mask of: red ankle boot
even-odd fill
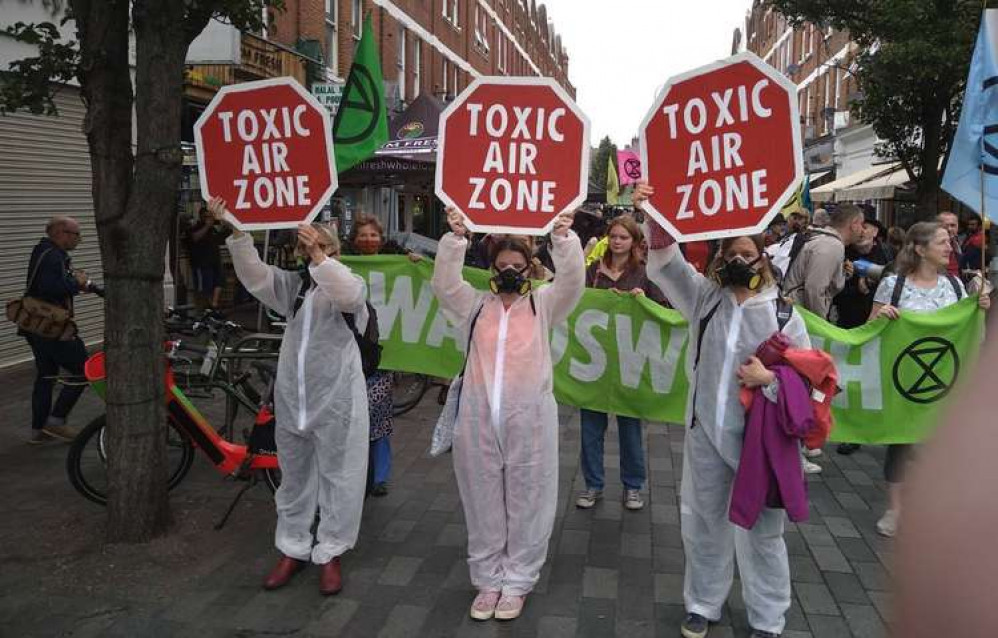
[[[285,586],[297,572],[301,571],[306,566],[307,562],[283,556],[267,577],[264,584],[265,590],[274,590]]]
[[[342,580],[340,560],[338,556],[329,562],[320,566],[320,585],[319,590],[322,595],[334,595],[340,592],[342,588]]]

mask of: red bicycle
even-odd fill
[[[221,436],[179,388],[174,377],[173,361],[190,361],[180,353],[208,356],[214,346],[204,346],[178,341],[167,341],[166,346],[166,393],[167,423],[163,433],[166,438],[168,462],[168,489],[172,489],[181,483],[191,468],[196,448],[203,452],[221,474],[241,480],[253,481],[247,488],[262,478],[272,492],[278,488],[281,478],[273,438],[274,421],[273,404],[273,387],[276,371],[272,363],[251,360],[250,365],[268,385],[257,411],[247,445],[234,443]],[[71,483],[80,494],[98,504],[107,505],[107,466],[109,439],[106,435],[106,417],[102,414],[85,427],[70,446],[67,462],[67,469]],[[101,398],[105,395],[105,353],[96,353],[85,364],[85,378]],[[240,386],[247,379],[240,377],[227,389],[245,403],[249,401]]]

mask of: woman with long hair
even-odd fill
[[[476,290],[461,276],[468,235],[462,214],[452,209],[447,211],[451,231],[440,240],[432,281],[433,290],[447,319],[457,327],[460,341],[469,345],[453,439],[454,468],[468,530],[468,558],[471,580],[478,592],[469,612],[473,619],[513,619],[520,615],[526,597],[535,586],[546,557],[557,505],[558,471],[558,412],[553,393],[553,375],[549,339],[551,328],[567,318],[583,295],[585,279],[582,246],[571,229],[572,215],[559,215],[552,234],[552,254],[557,273],[553,283],[534,290],[527,275],[533,257],[529,244],[523,238],[507,237],[493,243],[490,254],[492,277],[489,291]]]
[[[777,376],[754,355],[758,347],[781,328],[795,348],[811,347],[802,316],[781,306],[773,270],[766,256],[762,235],[725,238],[703,276],[686,262],[679,247],[663,229],[651,223],[648,274],[689,323],[690,333],[685,364],[689,388],[680,503],[681,529],[686,558],[684,596],[687,614],[680,629],[684,638],[705,638],[710,623],[719,620],[733,580],[733,564],[737,558],[743,596],[754,638],[772,638],[782,633],[792,598],[788,555],[784,537],[784,511],[764,508],[751,530],[736,526],[729,519],[728,508],[741,455],[747,415],[738,398],[741,388],[762,388],[768,397],[779,392]],[[639,207],[654,190],[643,181],[636,187],[633,200]]]
[[[658,287],[649,280],[644,266],[642,245],[644,235],[634,218],[628,215],[622,215],[612,220],[608,227],[608,248],[603,257],[589,266],[586,273],[586,287],[611,290],[619,294],[644,296],[664,306],[669,304]],[[592,508],[603,495],[604,483],[604,440],[608,422],[608,414],[581,408],[581,446],[580,463],[587,488],[576,499],[576,506],[585,509]],[[639,510],[645,506],[641,495],[646,476],[640,419],[623,415],[616,415],[620,453],[620,480],[624,487],[623,502],[626,509]]]
[[[959,278],[947,271],[953,248],[948,231],[937,222],[921,222],[913,225],[907,232],[904,245],[895,261],[896,274],[885,278],[880,284],[875,294],[870,320],[881,318],[897,319],[901,312],[932,312],[956,303],[967,293]],[[878,534],[892,538],[896,533],[901,512],[902,485],[905,467],[912,451],[912,445],[889,445],[885,459],[884,475],[889,487],[889,507],[876,524]],[[989,294],[981,294],[978,305],[985,310],[990,308]],[[976,289],[980,290],[980,282],[976,281]]]

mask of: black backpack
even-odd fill
[[[360,351],[363,373],[368,378],[374,375],[379,369],[383,347],[380,344],[380,336],[376,310],[369,302],[365,302],[368,313],[368,322],[362,335],[356,325],[356,319],[354,313],[342,313],[343,318],[352,333]],[[302,273],[302,285],[295,300],[290,317],[294,317],[302,305],[306,294],[313,281],[305,269]]]
[[[890,305],[898,309],[906,279],[905,275],[897,275],[892,295]],[[958,301],[962,299],[963,295],[963,291],[958,280],[954,275],[947,273],[946,276],[955,293]]]

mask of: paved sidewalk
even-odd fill
[[[389,496],[367,501],[359,546],[344,558],[345,589],[340,596],[325,599],[317,593],[317,571],[308,569],[283,591],[263,592],[259,583],[277,556],[272,544],[274,517],[271,498],[262,486],[250,493],[221,532],[211,529],[239,487],[219,477],[201,456],[187,480],[172,495],[175,529],[168,537],[142,547],[102,546],[103,510],[76,495],[64,475],[66,445],[49,444],[39,449],[26,445],[31,371],[0,372],[5,397],[0,424],[0,471],[6,491],[0,512],[0,636],[315,636],[374,637],[455,636],[626,637],[677,636],[682,615],[682,553],[677,496],[682,457],[682,427],[655,425],[646,427],[649,480],[646,509],[635,514],[621,508],[615,425],[607,432],[607,497],[591,512],[574,508],[574,497],[583,484],[578,468],[578,410],[563,408],[558,513],[547,565],[522,617],[513,623],[475,623],[466,616],[473,593],[465,564],[466,531],[449,458],[432,459],[424,454],[438,409],[431,392],[416,410],[398,421],[393,442],[395,464]],[[890,542],[877,537],[873,527],[885,503],[880,450],[865,448],[851,457],[838,456],[831,445],[819,460],[825,473],[810,480],[811,518],[808,524],[787,526],[794,594],[785,638],[871,638],[883,636],[889,601]],[[742,637],[749,634],[737,580],[721,624],[711,629],[710,638]],[[72,418],[80,426],[102,410],[89,391]]]

